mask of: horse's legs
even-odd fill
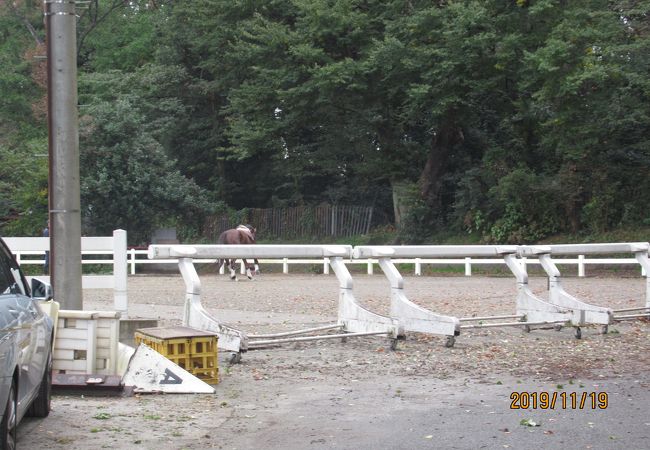
[[[236,271],[235,266],[235,260],[233,259],[231,259],[227,261],[229,261],[229,265],[228,266],[230,270],[230,279],[236,281],[237,281]]]
[[[248,263],[248,261],[244,259],[243,262],[246,269],[246,274],[249,280],[253,280],[253,274],[251,270],[252,265]]]
[[[254,259],[254,271],[255,275],[260,275],[259,261],[256,259]]]

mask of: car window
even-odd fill
[[[0,294],[18,294],[29,295],[24,279],[13,257],[3,242],[0,246]]]
[[[0,250],[0,294],[7,294],[11,293],[11,288],[14,282],[13,274],[11,274],[10,267],[8,263],[4,254],[4,251]]]
[[[24,295],[28,295],[24,281],[21,273],[19,268],[11,268],[11,272],[13,276],[15,284],[17,291],[14,293],[21,293]]]

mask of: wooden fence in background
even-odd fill
[[[204,226],[203,235],[207,238],[216,240],[220,233],[226,229],[233,228],[240,224],[249,224],[256,227],[258,239],[289,239],[305,237],[343,237],[369,233],[374,208],[369,206],[321,205],[319,206],[305,206],[281,208],[257,209],[248,209],[240,211],[234,215],[225,215],[208,218]]]

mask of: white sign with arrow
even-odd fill
[[[215,389],[206,383],[157,352],[145,344],[140,344],[131,358],[122,380],[124,386],[134,386],[134,392],[143,393],[207,393],[211,394],[215,393]]]

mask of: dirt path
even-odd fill
[[[513,328],[485,329],[462,333],[453,349],[445,348],[443,337],[412,334],[392,352],[386,339],[378,337],[296,344],[245,353],[241,364],[228,366],[220,354],[221,379],[215,395],[148,395],[120,398],[57,396],[53,399],[54,410],[46,421],[26,420],[18,430],[21,448],[86,449],[111,448],[178,449],[228,448],[249,449],[505,448],[643,448],[650,433],[649,402],[650,326],[646,321],[617,322],[604,336],[591,327],[583,330],[583,339],[575,340],[573,329],[523,331]],[[232,283],[212,275],[202,276],[204,306],[227,322],[250,333],[273,332],[335,322],[337,306],[337,283],[334,275],[264,275],[254,282]],[[515,283],[510,277],[409,277],[405,282],[407,295],[429,309],[461,317],[514,313]],[[157,319],[164,325],[180,324],[184,284],[179,276],[129,278],[129,316]],[[616,309],[643,305],[646,283],[640,278],[590,278],[565,280],[566,289],[586,301]],[[360,302],[375,312],[388,312],[388,285],[381,275],[355,277],[355,294]],[[565,401],[548,408],[511,409],[513,391],[555,395]],[[102,290],[86,291],[84,301],[86,309],[112,309],[112,292]],[[531,285],[540,296],[545,296],[545,279],[531,279]],[[597,402],[605,397],[606,407]]]

